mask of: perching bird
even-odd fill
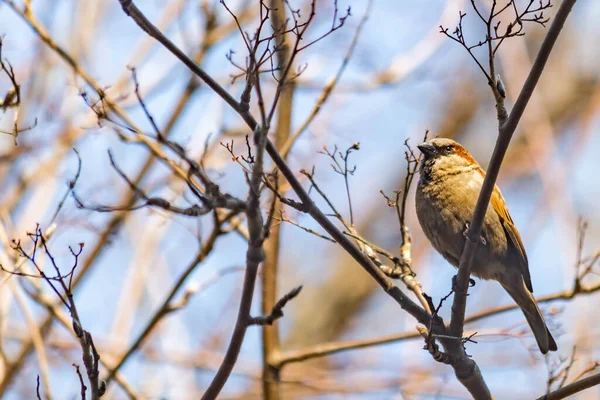
[[[416,211],[422,229],[434,248],[454,267],[458,267],[466,239],[465,235],[466,229],[472,218],[485,173],[465,148],[453,140],[442,138],[436,138],[418,145],[423,157],[420,166],[420,178],[416,192]],[[472,271],[473,275],[482,279],[490,279],[498,281],[522,310],[542,353],[557,350],[557,346],[532,295],[533,291],[526,253],[520,235],[511,218],[505,201],[497,185],[493,192],[485,217],[480,241],[476,248]]]

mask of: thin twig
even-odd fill
[[[60,269],[48,246],[47,238],[44,237],[40,228],[36,226],[35,232],[27,234],[34,245],[31,253],[26,252],[22,246],[20,240],[13,240],[12,248],[21,256],[27,259],[33,264],[39,275],[30,274],[17,271],[8,271],[0,264],[2,270],[23,277],[43,279],[57,296],[62,303],[68,310],[71,316],[72,328],[78,338],[82,352],[82,357],[90,385],[91,395],[91,400],[98,400],[104,394],[106,387],[105,382],[99,380],[98,362],[100,357],[95,348],[91,334],[83,328],[74,299],[72,291],[72,277],[78,264],[79,257],[83,249],[83,243],[79,243],[79,250],[74,250],[69,246],[71,254],[74,259],[70,272],[66,274],[61,273]],[[41,267],[36,257],[38,247],[42,249],[50,261],[52,268],[56,273],[55,277],[48,274]]]
[[[274,321],[284,316],[283,309],[288,302],[297,296],[302,291],[302,286],[298,286],[290,291],[277,301],[268,315],[261,316],[257,317],[251,317],[248,322],[249,325],[272,325]]]
[[[289,153],[293,145],[298,139],[308,128],[323,108],[324,105],[331,95],[342,76],[351,59],[357,44],[363,28],[368,19],[372,6],[374,0],[368,0],[366,9],[357,27],[351,43],[337,72],[331,80],[325,85],[310,114],[296,131],[286,142],[280,150],[281,155],[285,158]]]

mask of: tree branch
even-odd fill
[[[512,111],[505,121],[499,120],[499,135],[483,184],[470,225],[461,258],[456,281],[457,290],[454,299],[449,330],[451,335],[462,338],[470,274],[473,266],[475,250],[482,230],[483,222],[503,159],[513,134],[545,66],[553,47],[564,24],[576,0],[565,0],[561,5],[541,47],[531,70]],[[466,386],[475,398],[492,398],[487,387],[478,387],[475,392]],[[469,360],[464,359],[465,353],[460,344],[449,342],[451,348],[446,350],[454,355],[461,354],[464,361],[468,364]],[[457,377],[464,385],[466,382],[465,378],[471,375],[467,372],[466,376],[460,376],[457,370]]]
[[[483,222],[501,165],[513,134],[537,83],[543,71],[552,49],[565,22],[568,15],[577,0],[565,0],[561,5],[541,47],[531,70],[512,111],[505,121],[499,121],[499,135],[484,181],[470,225],[460,262],[456,283],[459,290],[454,298],[450,328],[450,332],[455,336],[462,336],[466,305],[467,289],[470,275],[473,264],[475,250],[482,230]]]
[[[420,337],[419,333],[411,330],[405,332],[367,339],[339,341],[320,344],[301,349],[284,351],[279,358],[279,362],[284,365],[290,363],[298,362],[313,358],[322,357],[345,351],[364,348],[398,342],[406,340],[415,339]],[[586,295],[600,291],[600,283],[588,287],[579,285],[578,288],[536,298],[536,304],[547,303],[557,301],[567,301],[582,295]],[[520,308],[514,303],[486,309],[465,318],[465,324],[471,323],[477,321],[511,311]]]
[[[597,385],[600,385],[600,373],[572,383],[568,385],[540,397],[536,400],[557,400],[566,398],[574,394],[590,388]]]
[[[320,225],[370,274],[389,296],[393,298],[403,309],[411,314],[421,323],[429,326],[430,318],[428,313],[404,294],[370,259],[329,220],[314,203],[310,197],[271,141],[267,137],[265,147],[266,151],[304,205],[304,210]],[[161,33],[152,24],[135,5],[132,0],[119,0],[125,12],[129,16],[145,31],[161,43],[178,58],[220,96],[229,105],[240,115],[252,131],[256,130],[258,123],[246,108],[242,107],[231,95],[201,68],[190,59],[167,38]],[[439,329],[446,330],[439,320],[436,324]]]

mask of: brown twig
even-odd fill
[[[222,362],[215,376],[202,396],[203,400],[216,398],[225,384],[237,360],[242,343],[251,320],[250,312],[255,284],[259,265],[264,259],[263,245],[265,238],[260,203],[260,189],[263,173],[264,148],[267,137],[267,130],[263,127],[257,127],[256,138],[256,160],[254,164],[252,173],[249,179],[249,191],[246,209],[246,214],[248,223],[249,239],[246,260],[246,270],[238,314],[234,330]]]
[[[532,7],[536,0],[530,0],[527,6],[521,12],[517,8],[516,0],[510,0],[503,6],[496,10],[497,0],[492,0],[490,12],[487,16],[483,15],[476,4],[475,0],[471,0],[471,5],[473,9],[486,28],[486,37],[474,44],[468,44],[464,35],[463,28],[463,19],[467,14],[459,11],[459,21],[454,31],[450,33],[448,28],[440,26],[440,32],[452,40],[458,43],[466,50],[485,76],[490,85],[495,84],[494,63],[490,63],[489,70],[486,70],[473,52],[473,49],[484,46],[488,46],[488,53],[489,57],[493,57],[503,42],[507,39],[524,35],[524,22],[530,22],[545,26],[549,19],[544,17],[543,12],[552,7],[550,0],[538,2],[538,6]],[[500,16],[504,17],[509,11],[514,11],[514,15],[510,18],[508,22],[501,20]],[[506,26],[504,33],[499,32],[502,21]]]
[[[36,395],[38,400],[42,400],[40,390],[40,379],[39,375],[37,375],[36,380]]]
[[[84,382],[82,374],[81,374],[79,366],[75,364],[72,364],[75,369],[77,375],[79,379],[80,384],[80,388],[81,400],[85,400],[86,398],[86,394],[87,388]]]
[[[14,109],[13,128],[10,132],[0,131],[2,133],[12,135],[16,144],[19,133],[33,129],[37,124],[37,118],[32,126],[25,128],[19,128],[18,123],[20,107],[21,107],[21,89],[16,79],[14,70],[10,62],[2,57],[2,51],[3,37],[0,35],[0,71],[3,71],[5,75],[9,78],[12,88],[8,90],[3,99],[0,97],[0,109],[4,112],[8,109]]]
[[[354,231],[353,226],[346,220],[326,194],[319,186],[315,179],[315,171],[314,167],[310,172],[304,169],[300,170],[301,174],[308,178],[308,179],[311,184],[309,192],[314,188],[319,195],[326,203],[330,209],[332,213],[331,215],[337,219],[344,227],[350,231]]]
[[[328,241],[332,243],[336,243],[336,241],[329,237],[309,228],[302,225],[297,222],[290,219],[286,216],[284,210],[281,210],[280,217],[275,217],[275,219],[279,220],[279,221],[288,223],[301,229],[306,232],[322,239]]]
[[[51,302],[47,297],[28,290],[27,292],[30,298],[48,310],[51,316],[57,320],[65,329],[72,333],[75,338],[78,338],[76,333],[73,331],[71,319],[64,313],[60,307],[60,305],[55,302]],[[129,399],[134,400],[141,398],[133,389],[128,382],[126,382],[121,374],[117,373],[114,378],[127,395]],[[98,358],[99,362],[107,369],[111,368],[102,358]]]
[[[324,105],[331,95],[342,76],[353,54],[364,26],[368,18],[372,6],[373,0],[369,0],[365,11],[357,27],[352,41],[336,74],[324,87],[311,112],[294,134],[290,136],[280,150],[281,155],[285,158],[288,154],[297,140],[308,128],[322,109]]]
[[[356,164],[351,169],[348,164],[349,157],[352,152],[360,150],[360,143],[357,142],[346,149],[344,153],[337,151],[337,145],[331,153],[325,146],[319,153],[324,154],[331,158],[332,162],[331,166],[334,172],[344,177],[345,187],[348,205],[348,211],[350,219],[349,229],[353,229],[354,225],[354,219],[351,196],[349,185],[349,177],[355,173],[356,169]],[[344,225],[348,225],[343,219],[338,211],[333,207],[332,207],[338,218]],[[322,193],[319,189],[319,193],[330,203]],[[314,187],[316,183],[310,178],[313,185]],[[338,156],[342,161],[338,160]]]
[[[572,378],[572,382],[570,383],[573,383],[579,380],[585,375],[593,371],[599,367],[600,367],[600,362],[596,361],[587,367],[582,370],[576,375]]]
[[[265,315],[257,317],[251,317],[248,322],[249,325],[271,325],[278,319],[284,316],[283,309],[287,303],[298,295],[302,289],[302,286],[298,286],[290,291],[277,301],[268,315]]]
[[[573,348],[569,363],[567,365],[564,370],[563,376],[559,384],[559,388],[560,388],[564,387],[569,377],[569,373],[574,364],[576,360],[575,355],[576,357],[576,346],[573,346]]]
[[[90,386],[92,400],[97,400],[104,394],[106,387],[105,382],[98,379],[99,375],[98,364],[100,357],[96,350],[91,334],[83,328],[73,296],[72,289],[72,280],[74,272],[78,265],[79,258],[83,249],[83,242],[76,251],[69,247],[70,252],[74,259],[70,272],[63,274],[60,270],[53,255],[50,251],[47,242],[40,228],[36,226],[35,232],[27,234],[34,245],[30,254],[22,246],[20,240],[13,240],[13,249],[22,257],[26,258],[35,268],[39,275],[22,272],[17,270],[9,271],[0,264],[0,268],[4,271],[18,276],[43,279],[57,296],[70,313],[72,320],[72,328],[78,338],[82,352],[83,360]],[[38,247],[44,250],[56,275],[49,275],[40,265],[36,258]]]
[[[158,207],[175,214],[194,217],[201,216],[208,214],[217,208],[226,209],[236,212],[242,211],[245,206],[244,202],[233,197],[228,194],[221,193],[216,187],[209,196],[201,193],[188,178],[187,182],[193,192],[203,203],[201,206],[196,204],[190,207],[183,208],[178,206],[173,205],[165,199],[158,197],[150,197],[131,180],[127,176],[116,163],[111,151],[108,152],[111,165],[126,183],[135,195],[145,201],[137,205],[127,204],[123,206],[92,205],[85,204],[81,198],[73,190],[72,194],[79,208],[89,209],[98,212],[132,211],[141,209],[147,207]],[[211,182],[206,180],[208,188],[217,186]]]
[[[417,171],[421,156],[417,156],[409,144],[407,139],[404,144],[405,148],[406,172],[404,186],[402,190],[395,191],[396,197],[394,202],[382,190],[380,192],[386,200],[388,206],[395,208],[398,219],[399,227],[401,234],[401,241],[399,249],[400,257],[396,259],[394,268],[390,271],[394,277],[400,277],[404,283],[417,297],[427,312],[431,313],[432,311],[427,301],[421,285],[415,278],[416,275],[412,268],[412,255],[411,253],[412,241],[409,229],[405,222],[406,218],[406,208],[408,196],[415,175]],[[430,131],[426,131],[424,135],[426,141]],[[402,202],[398,201],[402,195]]]
[[[280,357],[280,362],[284,364],[297,362],[350,350],[365,348],[419,338],[419,333],[412,331],[405,332],[368,339],[340,341],[320,344],[302,349],[285,351]],[[590,286],[579,286],[576,290],[574,289],[536,298],[537,304],[548,303],[558,301],[567,301],[579,296],[600,292],[600,283]],[[518,309],[516,304],[512,303],[505,305],[487,309],[469,316],[465,318],[465,324],[475,322],[487,318]]]

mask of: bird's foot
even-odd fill
[[[463,232],[463,235],[467,240],[472,241],[470,237],[468,235],[470,225],[467,221],[467,223],[465,223],[465,228]],[[479,240],[481,244],[485,246],[487,243],[486,239],[482,236],[480,236]]]
[[[457,275],[454,275],[452,278],[452,291],[456,293],[457,292],[461,291],[462,290],[458,287],[457,280]],[[469,279],[468,287],[474,287],[476,282],[475,281],[474,279],[470,278]]]

